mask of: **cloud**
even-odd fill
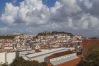
[[[95,17],[98,17],[99,19],[99,3],[98,5],[99,1],[99,0],[82,0],[80,1],[78,0],[78,4],[80,7],[81,9],[82,7],[83,12],[89,13],[90,14]]]
[[[0,30],[0,34],[2,34],[7,33],[8,29],[7,27],[1,27]]]
[[[5,12],[2,14],[1,19],[3,21],[8,24],[12,24],[11,25],[15,22],[15,18],[17,15],[18,7],[14,7],[11,3],[6,3]]]
[[[95,32],[99,33],[99,26],[98,28],[99,22],[98,23],[99,19],[99,9],[98,5],[99,1],[97,0],[57,0],[54,6],[49,8],[50,7],[46,7],[48,6],[44,4],[43,5],[42,0],[25,0],[19,3],[21,4],[17,6],[13,5],[15,4],[10,3],[6,3],[5,10],[2,14],[0,18],[1,22],[2,22],[9,28],[9,32],[25,32],[36,33],[44,31],[55,31],[53,30],[62,31],[69,31],[71,32],[84,34],[89,33],[86,35],[90,34],[88,35],[93,35],[97,34]],[[91,32],[93,33],[90,33]]]

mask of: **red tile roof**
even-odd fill
[[[62,56],[67,55],[73,53],[72,51],[65,51],[57,53],[56,53],[49,56],[48,55],[48,59],[50,59]]]

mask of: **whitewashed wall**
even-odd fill
[[[12,63],[16,56],[16,53],[14,52],[9,53],[6,54],[6,53],[7,52],[3,52],[1,53],[0,54],[0,63],[3,63],[1,64],[5,63],[5,53],[6,55],[6,59],[6,60],[8,64]]]
[[[5,52],[1,53],[0,54],[0,63],[5,63]]]
[[[49,56],[55,53],[66,51],[69,49],[67,48],[59,48],[57,49],[53,49],[41,52],[37,53],[35,53],[27,55],[23,56],[25,55],[21,56],[26,60],[35,60],[40,62],[44,62],[44,59]]]
[[[76,53],[72,53],[74,54],[70,54],[63,56],[62,56],[55,58],[50,59],[50,63],[54,65],[56,65],[61,64],[65,62],[70,61],[77,58],[77,57]]]

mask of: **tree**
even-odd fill
[[[33,59],[32,64],[32,66],[40,66],[39,62],[38,61],[34,61]]]
[[[41,64],[40,62],[40,66],[47,66],[47,63],[46,62],[42,62]]]
[[[10,66],[21,66],[26,65],[26,61],[21,57],[19,57],[15,58],[15,59],[11,64]]]
[[[99,66],[99,46],[93,45],[95,46],[93,46],[90,48],[89,49],[88,55],[82,59],[78,65],[79,66]]]
[[[47,66],[47,63],[45,62],[40,63],[37,61],[33,61],[35,60],[31,61],[25,60],[21,57],[16,57],[14,61],[9,65],[12,66]]]
[[[47,63],[45,62],[39,63],[39,62],[34,60],[32,61],[25,60],[21,57],[16,57],[14,60],[9,66],[43,66],[47,66]],[[7,64],[3,64],[2,66],[8,66]]]
[[[7,64],[3,64],[0,66],[9,66]]]

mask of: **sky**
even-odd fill
[[[74,34],[78,34],[86,36],[98,36],[99,38],[99,0],[0,0],[0,34],[11,33],[25,33],[36,34],[40,32],[51,31],[60,31],[69,32]]]

